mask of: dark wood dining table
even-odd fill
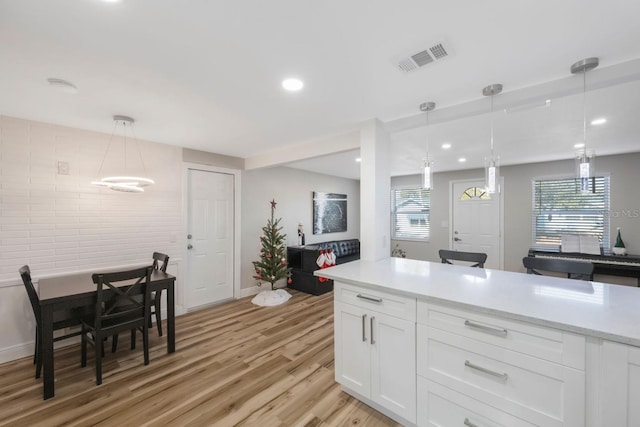
[[[54,382],[54,368],[53,313],[58,310],[64,310],[81,307],[92,307],[96,301],[97,286],[92,281],[92,273],[80,273],[39,279],[38,286],[42,324],[43,389],[45,400],[55,395]],[[149,283],[153,291],[167,290],[167,350],[169,354],[175,352],[175,295],[174,291],[175,277],[162,271],[154,270]]]

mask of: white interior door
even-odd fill
[[[188,246],[187,257],[188,267],[187,296],[187,309],[218,302],[233,297],[234,233],[234,176],[230,174],[190,169],[187,176],[188,206],[187,242]]]
[[[482,252],[488,255],[485,267],[495,269],[501,268],[501,238],[500,233],[501,225],[500,193],[489,194],[484,191],[484,181],[466,181],[464,182],[454,182],[452,186],[452,225],[451,248],[454,250],[472,252]]]

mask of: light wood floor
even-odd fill
[[[144,367],[140,342],[136,350],[129,350],[128,337],[121,337],[119,349],[115,354],[107,353],[103,368],[103,385],[96,386],[93,359],[89,359],[87,368],[79,368],[80,351],[78,344],[55,351],[56,397],[42,401],[42,382],[33,378],[35,370],[31,358],[0,365],[0,425],[33,426],[85,426],[89,425],[114,426],[172,425],[181,426],[398,426],[393,421],[341,391],[334,379],[333,361],[333,293],[317,296],[290,291],[294,297],[284,305],[276,307],[255,307],[248,298],[181,316],[176,319],[176,354],[166,354],[165,337],[159,338],[155,329],[151,331],[151,362]]]

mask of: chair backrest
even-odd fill
[[[153,264],[152,266],[154,270],[159,270],[165,272],[166,272],[167,266],[168,266],[169,256],[165,254],[157,252],[153,252]]]
[[[36,320],[37,324],[40,324],[40,306],[39,297],[32,282],[32,280],[29,266],[24,264],[19,270],[20,274],[28,295]]]
[[[528,274],[542,275],[539,270],[550,272],[566,273],[568,278],[583,280],[591,280],[594,268],[593,263],[589,262],[576,261],[564,259],[541,258],[535,257],[523,257],[523,264],[526,269]]]
[[[455,251],[440,249],[439,254],[442,263],[449,264],[454,264],[450,261],[461,261],[475,263],[469,266],[474,267],[484,268],[484,264],[487,258],[487,254],[485,253],[469,252]]]
[[[112,325],[121,323],[125,324],[129,322],[147,318],[150,311],[150,289],[147,285],[151,278],[152,267],[143,267],[130,270],[118,272],[92,274],[92,280],[97,286],[95,329],[101,329],[103,323]]]

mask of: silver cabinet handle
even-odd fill
[[[367,341],[365,330],[365,326],[367,314],[363,314],[362,317],[362,341],[365,342]]]
[[[383,302],[383,299],[379,298],[370,297],[365,295],[359,294],[357,294],[357,298],[363,299],[368,301],[380,303]]]
[[[475,323],[468,320],[465,320],[464,325],[468,327],[472,328],[491,334],[499,336],[506,336],[509,332],[505,329],[494,328],[487,326]]]
[[[468,360],[466,360],[464,364],[465,366],[470,368],[499,378],[505,381],[509,378],[507,373],[501,373],[476,365],[472,363]]]
[[[375,316],[372,316],[370,320],[370,325],[371,339],[371,343],[372,345],[375,344],[374,335],[374,322]]]
[[[472,422],[467,418],[466,417],[463,424],[468,427],[478,427],[478,425]]]

